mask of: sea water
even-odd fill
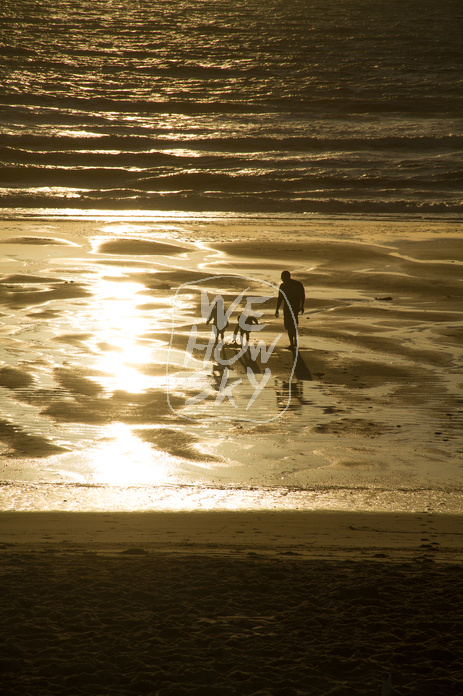
[[[0,205],[11,210],[41,208],[333,213],[421,213],[462,214],[463,83],[463,6],[459,0],[282,0],[55,0],[3,2],[0,29]]]

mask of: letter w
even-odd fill
[[[265,342],[261,339],[256,346],[250,345],[249,347],[252,360],[255,361],[258,359],[260,352],[262,355],[261,362],[265,364],[269,359],[272,354],[274,349],[282,335],[281,333],[276,336],[269,348],[267,349]]]

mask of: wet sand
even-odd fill
[[[224,506],[255,505],[255,491],[261,491],[258,507],[281,506],[281,493],[313,492],[311,504],[320,494],[326,507],[350,508],[354,499],[357,509],[392,509],[461,512],[461,465],[463,449],[462,286],[463,243],[460,222],[210,218],[190,219],[68,219],[5,220],[0,224],[2,343],[0,359],[0,464],[3,481],[1,506],[5,509],[182,509],[221,506],[225,491],[231,495]],[[251,344],[277,342],[266,363],[242,358],[229,370],[236,400],[220,400],[223,369],[199,352],[185,358],[193,329],[206,345],[212,333],[201,314],[201,290],[222,294],[228,305],[243,289],[264,299],[260,334],[251,336]],[[284,266],[306,285],[306,313],[299,318],[300,350],[295,363],[280,320],[274,319],[275,287]],[[257,381],[270,369],[271,377],[249,411],[245,411],[254,392],[247,369],[250,363]],[[226,335],[225,356],[236,355],[230,328]],[[178,485],[191,490],[182,503]],[[202,389],[208,397],[191,405]],[[254,499],[240,503],[244,490]]]
[[[463,604],[462,525],[459,516],[292,511],[287,513],[2,513],[0,543],[3,601],[0,605],[3,682],[3,694],[40,696],[51,694],[119,694],[269,696],[380,695],[383,671],[389,671],[402,694],[462,694],[463,668],[460,646]]]

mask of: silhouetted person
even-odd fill
[[[275,317],[278,318],[279,314],[279,309],[282,303],[284,312],[284,326],[287,331],[290,342],[289,349],[295,349],[297,346],[297,335],[298,315],[304,313],[305,291],[302,282],[292,279],[289,271],[285,270],[281,275],[282,284],[280,284]]]
[[[223,302],[222,300],[221,309],[220,314],[217,302],[213,306],[208,318],[205,324],[209,324],[212,321],[214,336],[215,334],[215,343],[217,343],[224,340],[224,334],[228,324],[224,314]]]

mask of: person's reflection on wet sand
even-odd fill
[[[214,361],[212,367],[212,386],[216,391],[220,391],[224,378],[224,373],[226,365],[219,362]]]
[[[285,410],[289,409],[294,410],[300,410],[303,404],[305,403],[303,393],[303,382],[299,382],[297,379],[289,380],[275,379],[275,387],[277,406],[279,410]]]

